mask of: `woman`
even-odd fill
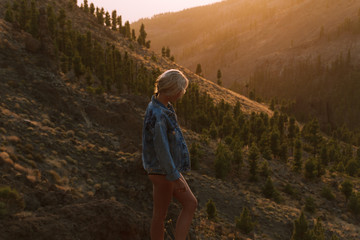
[[[193,194],[181,172],[185,172],[190,170],[190,164],[189,153],[181,130],[178,124],[176,114],[170,102],[174,103],[184,95],[188,86],[189,80],[178,70],[172,69],[165,72],[159,76],[155,83],[155,91],[145,113],[143,132],[143,152],[142,157],[144,169],[146,170],[153,185],[153,215],[150,233],[152,240],[164,240],[164,222],[167,214],[167,210],[173,196],[182,204],[182,210],[177,220],[175,231],[175,239],[178,240],[186,239],[197,204],[197,200]]]

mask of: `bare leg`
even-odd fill
[[[155,175],[148,175],[153,184],[153,216],[151,224],[150,234],[151,236],[151,240],[164,240],[164,223],[167,213],[168,207],[170,203],[172,198],[173,188],[173,183],[165,178],[165,176]]]
[[[186,181],[182,175],[181,174],[181,178],[184,180],[186,187],[186,191],[177,191],[175,188],[173,191],[173,195],[182,205],[182,210],[178,218],[175,231],[175,240],[185,240],[187,235],[198,203],[197,200],[193,194]]]

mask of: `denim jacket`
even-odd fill
[[[180,172],[190,171],[190,159],[188,149],[182,133],[177,121],[176,114],[171,104],[166,107],[153,96],[147,108],[144,120],[142,142],[143,146],[142,153],[142,160],[144,169],[149,173],[162,174],[166,175],[166,178],[171,181],[177,180],[180,176]]]

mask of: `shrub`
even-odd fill
[[[308,239],[308,224],[303,212],[302,211],[298,219],[294,221],[294,226],[293,233],[291,239],[292,240],[301,240]]]
[[[206,205],[206,210],[208,218],[209,219],[215,219],[217,215],[217,212],[215,204],[212,199],[209,199]]]
[[[305,210],[311,213],[315,213],[316,209],[316,205],[315,200],[311,197],[307,197],[305,203]]]
[[[199,161],[202,155],[200,149],[199,151],[199,146],[198,144],[194,142],[191,146],[190,149],[191,165],[192,169],[197,170],[199,169]]]
[[[261,166],[261,170],[260,174],[264,177],[266,177],[266,178],[270,176],[271,170],[269,169],[269,165],[267,160],[263,161],[263,162]]]
[[[25,206],[24,200],[23,199],[20,195],[15,189],[11,189],[11,188],[7,186],[5,187],[1,187],[0,190],[0,217],[15,212],[22,210]]]
[[[239,218],[236,218],[236,229],[238,229],[242,232],[246,234],[250,233],[254,228],[254,224],[251,217],[249,210],[245,207],[244,207],[241,214]]]
[[[347,206],[350,212],[354,214],[355,215],[359,215],[360,213],[360,193],[356,194],[357,193],[352,193],[349,199],[348,206]]]
[[[313,179],[315,176],[315,169],[316,167],[314,159],[310,158],[306,163],[305,166],[305,177],[309,179]]]
[[[357,174],[359,166],[358,165],[358,164],[355,159],[351,159],[346,165],[345,170],[347,174],[351,176],[355,176]]]
[[[352,193],[353,189],[353,185],[349,180],[345,180],[341,185],[341,192],[345,195],[346,199],[347,200],[348,200]]]
[[[334,194],[332,193],[330,188],[329,187],[325,187],[322,189],[321,196],[330,201],[334,200],[335,198]]]

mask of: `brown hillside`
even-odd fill
[[[40,42],[14,24],[7,22],[3,19],[6,0],[0,0],[0,236],[0,240],[55,239],[107,240],[124,239],[149,239],[149,227],[152,210],[152,187],[141,165],[141,133],[143,117],[149,98],[127,92],[119,94],[111,89],[107,93],[95,94],[87,90],[84,79],[76,77],[72,70],[65,74],[61,70],[51,41]],[[214,158],[218,141],[208,139],[188,129],[184,129],[184,135],[189,146],[194,142],[198,143],[203,154],[199,164],[199,170],[195,170],[185,176],[199,201],[199,206],[190,231],[189,239],[276,239],[287,240],[291,238],[293,223],[304,206],[307,197],[313,198],[317,208],[315,213],[305,213],[312,228],[315,218],[321,218],[327,240],[334,234],[340,239],[355,240],[360,238],[359,219],[348,211],[345,198],[341,191],[341,184],[346,177],[352,180],[355,192],[360,190],[359,178],[328,171],[322,177],[315,180],[305,179],[302,173],[295,173],[291,168],[292,159],[285,163],[276,159],[268,160],[272,179],[282,200],[278,202],[264,197],[262,189],[266,179],[259,176],[258,182],[249,181],[248,145],[243,147],[244,163],[241,169],[234,169],[225,180],[215,179]],[[53,4],[57,12],[63,7],[76,30],[81,32],[92,31],[94,38],[101,40],[104,45],[109,42],[122,51],[126,51],[138,62],[161,69],[180,68],[194,82],[218,102],[223,99],[232,104],[240,101],[242,109],[247,116],[252,112],[273,113],[267,107],[216,85],[181,66],[173,63],[121,36],[116,32],[99,25],[93,17],[78,8],[69,9],[67,0],[38,0],[40,7]],[[244,206],[248,208],[255,224],[254,230],[247,234],[235,230],[235,217],[239,217]],[[166,239],[171,239],[180,205],[175,201],[170,207],[166,225]],[[219,216],[214,220],[207,219],[206,204],[209,199],[214,199]],[[330,188],[336,198],[332,202],[319,196],[325,186]],[[292,194],[285,193],[285,185],[290,185],[293,190]],[[259,158],[259,165],[265,159]],[[304,152],[304,157],[308,157],[308,153]]]
[[[321,55],[326,63],[332,61],[341,53],[346,54],[350,48],[357,63],[360,49],[358,39],[351,36],[339,39],[333,37],[342,23],[348,18],[353,21],[358,21],[358,11],[360,7],[360,2],[352,0],[302,0],[298,1],[278,0],[265,1],[261,0],[244,0],[240,1],[229,0],[206,6],[189,9],[175,13],[157,15],[150,19],[142,19],[131,25],[137,30],[142,22],[152,42],[152,49],[160,54],[162,46],[169,46],[178,63],[194,71],[197,64],[201,64],[205,76],[215,82],[217,69],[222,69],[224,85],[229,86],[235,81],[242,83],[247,82],[251,74],[257,65],[267,62],[277,70],[281,71],[281,66],[290,59],[301,59]],[[328,41],[319,41],[320,33],[322,26]]]

